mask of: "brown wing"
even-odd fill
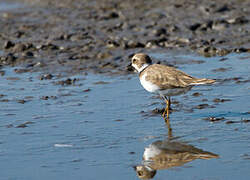
[[[197,80],[197,79],[181,71],[169,66],[157,64],[153,64],[153,65],[148,66],[145,72],[142,72],[147,74],[146,76],[146,80],[150,81],[154,84],[158,85],[161,89],[169,88],[173,88],[186,87],[188,86]]]
[[[201,150],[203,149],[199,149],[191,145],[186,144],[178,142],[174,142],[156,141],[155,143],[154,141],[154,145],[158,147],[161,152],[157,155],[151,158],[152,162],[151,166],[155,169],[166,169],[171,167],[180,166],[181,166],[188,162],[192,161],[196,159],[207,159],[216,158],[220,157],[216,154],[206,151]]]
[[[184,164],[189,162],[198,158],[198,157],[193,156],[192,154],[189,154],[185,152],[184,153],[170,154],[166,154],[162,153],[158,155],[153,158],[149,159],[153,162],[150,164],[151,168],[158,170],[163,169],[167,169],[172,167],[183,166]]]

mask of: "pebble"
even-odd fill
[[[200,48],[198,51],[198,53],[206,57],[217,56],[217,55],[220,56],[224,56],[231,52],[231,50],[227,49],[222,49],[224,48],[220,49],[212,46],[207,46]]]
[[[241,16],[239,17],[238,17],[227,20],[227,22],[231,24],[238,25],[245,24],[249,22],[248,18],[247,20],[245,16]]]
[[[51,74],[45,74],[43,75],[38,79],[43,80],[49,80],[53,78],[54,76]]]
[[[228,27],[228,23],[227,22],[223,20],[224,21],[217,21],[213,22],[211,29],[212,28],[214,30],[221,31]]]
[[[231,101],[231,99],[222,99],[216,98],[212,101],[218,103],[222,103],[227,101]]]
[[[209,118],[204,118],[204,120],[207,120],[213,122],[225,120],[225,118],[223,117],[207,117]]]
[[[109,84],[109,82],[102,81],[98,81],[92,84],[98,85],[101,84]]]
[[[250,48],[236,48],[232,50],[233,52],[240,53],[250,52]]]
[[[153,30],[153,34],[156,36],[166,35],[167,34],[167,30],[164,28],[159,28],[155,30]]]
[[[196,92],[191,95],[197,97],[202,95],[202,93]]]
[[[192,25],[187,28],[192,31],[196,31],[201,25],[200,23],[196,23],[192,24]]]
[[[7,49],[8,49],[14,46],[15,44],[11,41],[6,41],[4,44],[4,48]]]
[[[126,43],[125,44],[125,45],[124,49],[137,48],[144,48],[145,46],[146,45],[142,43],[137,41],[131,40],[129,41]]]
[[[77,79],[75,78],[73,79],[69,78],[65,80],[63,80],[56,82],[56,84],[63,85],[71,85],[75,84],[75,83]]]
[[[30,71],[30,69],[21,68],[18,68],[14,69],[14,72],[19,73],[25,73]]]
[[[235,121],[229,120],[231,121],[226,121],[226,124],[241,123],[249,123],[250,121],[250,120],[244,119],[239,121]]]
[[[22,54],[22,55],[26,57],[33,57],[34,56],[33,52],[29,51],[25,52]]]
[[[5,75],[5,71],[4,70],[0,70],[0,75],[3,76]]]
[[[230,9],[228,5],[226,4],[222,5],[224,6],[218,8],[215,12],[220,13],[228,11],[230,11]]]
[[[156,108],[152,110],[152,114],[162,114],[164,112],[165,108],[162,109]]]
[[[7,65],[9,65],[14,64],[17,58],[13,53],[9,53],[6,55],[1,57],[0,60],[0,64]]]
[[[214,72],[225,72],[231,69],[232,68],[222,68],[224,67],[215,69],[211,70]]]
[[[17,38],[21,38],[25,33],[22,31],[18,31],[16,32],[15,33],[15,37]]]
[[[22,52],[26,50],[27,48],[24,44],[20,43],[16,44],[13,48],[13,51],[16,52]]]
[[[107,43],[107,47],[112,48],[119,47],[119,43],[115,41],[111,40],[110,39]]]
[[[57,99],[57,97],[55,96],[43,96],[39,99],[46,100],[53,99]]]
[[[84,90],[82,91],[84,92],[88,92],[92,90],[89,88]]]
[[[17,103],[23,104],[27,102],[26,100],[22,99],[16,101],[19,102]]]
[[[202,109],[210,107],[209,106],[209,104],[200,104],[194,107],[194,108],[198,109]]]
[[[35,122],[28,121],[26,122],[21,124],[15,127],[18,128],[24,128],[28,127],[27,124],[33,124]]]

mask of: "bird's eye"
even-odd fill
[[[143,175],[143,171],[138,171],[137,174],[138,172],[138,176],[142,176]]]
[[[132,59],[132,63],[135,63],[136,61],[136,59]]]

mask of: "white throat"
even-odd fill
[[[155,170],[151,168],[151,167],[146,164],[149,164],[145,162],[145,163],[144,167],[149,171],[151,171],[149,172],[155,171]]]
[[[138,66],[134,64],[131,65],[139,72],[139,73],[143,71],[144,69],[150,65],[151,64],[143,64],[142,67],[138,68]]]

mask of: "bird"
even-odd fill
[[[219,158],[219,155],[206,151],[204,151],[191,145],[187,144],[183,142],[164,140],[157,140],[144,149],[143,158],[142,164],[134,166],[137,176],[141,179],[150,179],[154,177],[157,171],[157,170],[168,169],[174,167],[183,166],[183,165],[196,159],[203,159],[208,160],[214,158]]]
[[[176,68],[161,64],[152,64],[152,60],[149,55],[142,53],[136,53],[131,59],[131,66],[139,73],[139,77],[141,85],[149,92],[158,94],[165,100],[166,106],[162,115],[165,120],[169,121],[169,114],[171,103],[170,97],[178,95],[185,93],[190,90],[193,86],[207,84],[211,84],[217,81],[213,79],[199,78],[193,77],[180,70],[176,69]],[[167,120],[166,118],[167,115]]]

